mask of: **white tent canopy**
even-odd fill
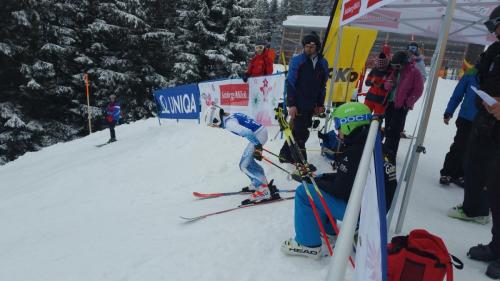
[[[438,38],[441,24],[446,9],[447,1],[443,0],[357,0],[353,1],[344,1],[342,13],[341,25],[351,24],[357,26],[376,29],[381,31],[415,35]],[[474,43],[484,45],[489,45],[497,39],[486,29],[483,23],[487,20],[489,15],[494,8],[500,4],[500,0],[457,0],[449,35],[449,40],[461,42]]]

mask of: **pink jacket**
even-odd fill
[[[411,63],[406,66],[400,70],[400,75],[399,82],[397,86],[397,91],[394,98],[394,108],[400,108],[404,106],[408,107],[409,109],[413,109],[414,105],[421,95],[422,95],[424,84],[422,75],[419,70],[415,67],[414,63]],[[396,71],[393,71],[385,82],[384,87],[389,91],[391,91],[392,87],[391,83],[387,81],[392,81],[396,82],[396,76],[395,78]]]

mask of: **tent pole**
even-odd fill
[[[339,57],[340,49],[342,42],[342,36],[343,26],[339,26],[339,27],[337,31],[337,38],[338,36],[335,54],[334,63],[332,74],[332,76],[330,80],[330,88],[326,105],[327,110],[328,109],[332,108],[332,106],[333,92],[335,79],[337,75],[337,69],[339,61]],[[329,118],[330,114],[328,114],[325,124],[324,129],[324,130],[325,135],[329,128],[328,129]]]
[[[404,171],[402,172],[408,175],[408,179],[402,201],[395,230],[395,233],[400,233],[403,225],[407,209],[418,162],[421,153],[425,151],[423,144],[429,120],[438,80],[439,69],[441,68],[442,62],[444,56],[449,33],[456,4],[456,0],[448,0],[447,6],[439,34],[438,44],[436,45],[435,56],[430,76],[432,78],[427,85],[425,95],[429,97],[424,105],[423,117],[420,122],[416,141],[413,147],[411,162],[408,166],[409,171]],[[392,199],[397,201],[397,198]]]

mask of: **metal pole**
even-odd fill
[[[379,121],[374,119],[371,123],[370,128],[356,175],[345,213],[342,227],[335,245],[335,253],[332,258],[331,265],[328,272],[326,280],[333,281],[339,281],[344,280],[345,271],[347,266],[348,259],[352,251],[352,247],[354,235],[360,212],[363,193],[366,184],[368,171],[373,157],[373,151],[379,126]]]
[[[424,105],[425,110],[423,114],[422,122],[420,124],[419,129],[414,147],[412,162],[408,167],[409,171],[407,185],[403,199],[396,226],[395,233],[400,233],[403,225],[408,205],[412,187],[415,176],[417,166],[419,159],[420,153],[424,151],[423,143],[425,136],[429,120],[438,80],[439,68],[440,70],[445,51],[452,20],[456,5],[456,0],[449,0],[447,4],[446,13],[445,13],[441,27],[439,40],[436,46],[434,63],[430,77],[432,78],[426,89],[426,93],[429,97]]]
[[[326,107],[327,110],[332,107],[331,105],[333,97],[334,82],[335,82],[339,60],[339,55],[342,42],[342,36],[343,26],[339,26],[337,33],[337,42],[335,54],[334,63],[332,74],[332,76],[330,80],[330,89],[327,100]],[[325,122],[324,131],[325,135],[328,130],[329,116],[331,115],[328,115]]]
[[[90,104],[90,100],[89,95],[90,97],[89,88],[89,83],[88,74],[86,73],[84,73],[84,77],[86,89],[87,107],[88,120],[89,134],[93,133],[92,132],[91,125],[91,121]]]

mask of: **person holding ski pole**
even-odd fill
[[[371,111],[366,105],[356,102],[342,104],[332,114],[335,126],[343,143],[343,154],[337,165],[337,172],[318,175],[314,179],[320,190],[322,190],[323,197],[334,219],[339,220],[343,219],[347,205],[369,130],[371,119]],[[306,189],[302,183],[296,188],[295,203],[295,236],[283,242],[280,249],[287,255],[297,255],[320,259],[324,242],[320,234],[320,227],[315,218],[313,207],[310,203]],[[386,208],[389,209],[397,185],[395,165],[386,158],[385,166]],[[322,205],[319,196],[316,192],[310,192],[314,203],[319,214],[320,221],[324,227],[329,240],[333,240],[336,234],[327,217],[326,211]],[[309,183],[307,189],[313,190],[313,185]]]
[[[262,154],[263,146],[266,142],[268,137],[268,132],[266,128],[245,114],[241,113],[227,114],[221,107],[213,106],[208,110],[205,118],[208,126],[225,129],[236,135],[246,138],[249,142],[242,155],[239,165],[240,170],[250,179],[250,185],[242,189],[243,192],[252,192],[247,200],[242,201],[242,205],[272,200],[281,198],[275,186],[269,184],[266,178],[264,170],[255,160],[262,160]]]

